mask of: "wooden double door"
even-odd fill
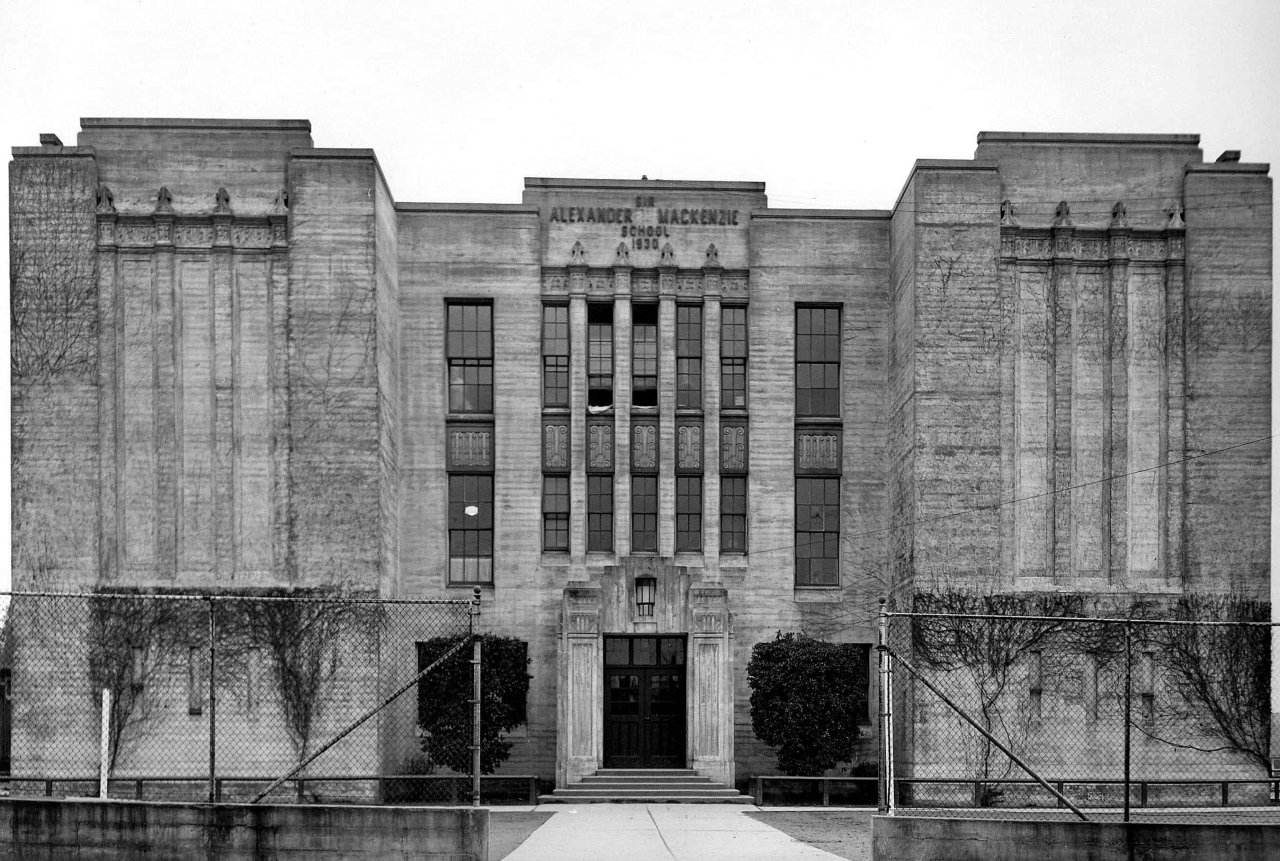
[[[605,636],[604,768],[686,768],[685,636]]]

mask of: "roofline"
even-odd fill
[[[1199,146],[1200,134],[1075,133],[1024,132],[1008,131],[980,131],[977,136],[978,146],[990,143],[1060,144],[1108,145],[1157,145],[1174,147]]]
[[[540,210],[536,206],[521,204],[475,203],[417,202],[396,203],[396,212],[413,213],[480,215],[500,215],[537,216]]]
[[[891,210],[894,214],[899,208],[905,194],[917,171],[922,170],[986,171],[999,171],[996,161],[972,159],[917,159],[913,164]]]
[[[750,211],[752,220],[796,220],[800,219],[813,220],[883,220],[890,219],[893,213],[889,210],[813,209],[758,209]]]
[[[298,131],[311,132],[311,122],[305,119],[185,118],[131,118],[109,117],[82,117],[80,121],[82,130],[93,128],[137,128],[160,129],[209,130],[215,129],[230,130]]]
[[[631,190],[710,191],[764,194],[766,186],[765,182],[694,180],[656,180],[584,179],[553,177],[524,177],[525,189],[554,189],[561,188],[579,190]]]

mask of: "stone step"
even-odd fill
[[[600,769],[595,774],[584,777],[581,781],[539,797],[539,803],[661,803],[665,802],[688,803],[753,803],[753,799],[697,773],[691,769]]]
[[[704,783],[658,783],[637,781],[633,782],[578,783],[566,788],[566,790],[623,793],[635,793],[639,792],[651,794],[667,792],[700,793],[709,794],[723,792],[737,792],[720,784]]]
[[[580,784],[614,784],[623,785],[639,783],[662,785],[682,785],[686,784],[703,785],[711,782],[709,777],[701,776],[652,776],[624,777],[613,775],[593,775],[582,778]]]
[[[753,797],[738,793],[723,795],[672,795],[668,793],[650,795],[606,795],[573,796],[557,794],[539,796],[538,800],[540,804],[640,803],[721,803],[754,804]],[[556,792],[563,793],[564,789]]]
[[[600,768],[591,776],[602,777],[662,777],[673,776],[700,777],[694,769],[633,769],[611,768]]]

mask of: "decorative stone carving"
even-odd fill
[[[156,245],[169,246],[173,245],[174,231],[174,227],[173,216],[169,215],[158,215],[154,217],[155,225],[155,241]]]
[[[1184,237],[1180,235],[1174,235],[1169,238],[1168,257],[1172,260],[1181,260],[1184,256],[1185,250],[1184,241]]]
[[[674,250],[669,242],[661,248],[659,266],[675,266],[676,264],[674,257]]]
[[[1168,220],[1166,225],[1166,229],[1185,229],[1185,223],[1183,217],[1183,210],[1180,202],[1171,197],[1166,203],[1164,211],[1168,216]]]
[[[678,274],[676,280],[676,291],[681,294],[692,295],[701,295],[703,286],[703,276],[696,271],[685,271]]]
[[[723,293],[735,295],[746,295],[748,291],[748,279],[744,276],[735,276],[731,277],[727,277],[723,280],[721,285]]]
[[[721,266],[718,255],[718,250],[713,242],[707,247],[704,264],[704,268],[720,268]]]
[[[570,265],[581,266],[586,266],[585,255],[585,249],[580,241],[576,241],[571,249],[570,261]]]
[[[746,470],[746,428],[739,425],[726,425],[721,427],[721,470],[728,472],[740,472]]]
[[[97,186],[96,195],[96,212],[99,214],[113,214],[117,211],[114,206],[114,202],[113,195],[107,185],[101,183]]]
[[[273,204],[272,215],[287,215],[289,205],[288,196],[288,192],[286,188],[281,188],[276,197]]]
[[[679,469],[686,470],[702,470],[702,427],[695,425],[682,425],[677,428],[677,464]]]
[[[588,468],[599,470],[612,470],[614,465],[614,429],[612,425],[606,424],[590,424],[588,428]]]
[[[598,627],[599,623],[598,614],[574,613],[569,613],[569,633],[574,634],[594,634],[598,633]]]
[[[127,223],[117,225],[117,244],[124,246],[150,246],[154,244],[155,238],[154,224]]]
[[[635,294],[655,294],[658,289],[658,282],[656,277],[651,273],[645,273],[633,276],[632,283],[632,292]]]
[[[632,457],[632,468],[645,470],[657,468],[657,426],[652,424],[634,425],[633,432]]]
[[[176,230],[175,243],[182,247],[190,247],[207,248],[212,244],[213,232],[211,227],[202,225],[179,224]]]
[[[159,213],[173,213],[172,202],[172,196],[167,187],[162,186],[158,191],[154,212]]]
[[[492,467],[492,432],[487,430],[450,430],[449,438],[450,465],[454,467]]]
[[[568,443],[569,429],[568,424],[546,424],[544,428],[544,469],[568,469],[569,465]]]
[[[265,248],[269,246],[271,241],[271,235],[268,227],[264,225],[241,224],[237,223],[233,227],[232,233],[234,245],[239,248]]]
[[[797,463],[801,470],[826,470],[834,471],[840,468],[840,437],[833,433],[802,433],[797,435]]]
[[[225,187],[219,187],[215,195],[215,205],[214,214],[232,214],[230,203],[230,196]]]
[[[714,615],[700,613],[695,615],[695,628],[698,633],[723,633],[725,629],[725,621],[723,615],[718,614]]]
[[[1117,200],[1115,206],[1111,207],[1111,230],[1117,230],[1129,226],[1129,220],[1126,216],[1124,202],[1123,200]]]
[[[1018,223],[1015,217],[1013,203],[1007,199],[1001,202],[1000,217],[1000,222],[1001,226],[1017,227]]]
[[[1070,211],[1069,204],[1065,201],[1061,201],[1057,207],[1052,225],[1055,228],[1068,228],[1074,226],[1070,218]]]
[[[104,219],[99,221],[97,228],[97,243],[102,246],[111,246],[116,244],[116,225],[113,219]]]
[[[630,266],[629,248],[626,242],[620,242],[617,247],[615,255],[614,266]]]

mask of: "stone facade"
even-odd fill
[[[307,121],[85,120],[77,146],[16,147],[10,169],[14,262],[14,588],[146,587],[219,589],[332,584],[393,597],[469,597],[472,583],[450,566],[450,475],[492,475],[491,570],[482,601],[485,627],[527,640],[533,686],[508,769],[570,781],[602,765],[605,637],[685,634],[686,762],[721,781],[772,768],[772,754],[751,733],[745,668],[754,645],[781,630],[872,644],[878,598],[940,585],[1129,596],[1231,590],[1266,598],[1269,584],[1270,452],[1270,434],[1271,188],[1266,165],[1203,161],[1196,136],[982,133],[973,161],[917,161],[892,211],[771,210],[762,183],[528,179],[520,205],[396,203],[372,151],[315,148]],[[797,308],[838,308],[838,385],[834,410],[797,416]],[[818,586],[797,579],[797,476],[835,478],[839,549],[835,580]],[[490,308],[492,407],[451,412],[449,307]],[[549,404],[543,379],[543,308],[567,308],[567,400]],[[745,402],[722,398],[722,321],[745,308]],[[697,405],[678,402],[682,382],[680,313],[698,308],[701,381]],[[721,546],[722,494],[724,478],[746,477],[745,553]],[[608,404],[596,403],[588,343],[599,320],[611,323],[612,387]],[[567,478],[566,541],[544,548],[544,475]],[[632,334],[647,325],[656,333],[656,399],[641,404]],[[613,531],[609,549],[595,550],[588,491],[611,474]],[[702,479],[698,549],[678,549],[681,488]],[[633,501],[654,480],[655,548],[633,548]],[[653,616],[636,614],[637,578],[657,582]],[[411,753],[411,733],[393,733],[402,749],[381,752],[389,770]],[[862,758],[874,758],[874,729],[868,720]]]

